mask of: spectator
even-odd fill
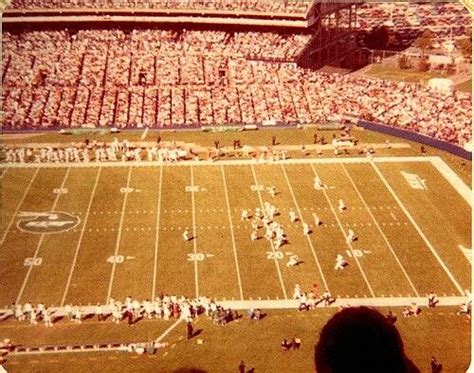
[[[334,372],[364,372],[368,373],[375,372],[395,373],[420,372],[409,360],[405,354],[402,340],[398,331],[393,324],[389,323],[384,316],[377,311],[364,307],[347,308],[335,314],[326,324],[323,328],[315,348],[315,364],[317,373]]]

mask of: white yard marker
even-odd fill
[[[125,214],[126,204],[128,197],[129,193],[124,193],[124,197],[122,207],[119,224],[114,255],[116,257],[117,257],[120,245],[122,231],[122,227],[124,219]],[[111,275],[110,277],[108,290],[106,299],[105,304],[108,304],[111,296],[112,289],[115,273],[116,265],[116,261],[112,265]],[[132,167],[129,168],[127,179],[127,188],[129,188],[132,171]]]
[[[370,162],[372,166],[393,197],[397,202],[400,207],[423,240],[446,273],[458,291],[463,295],[465,294],[463,290],[452,274],[447,267],[426,236],[403,204],[382,173],[374,162]]]
[[[33,266],[29,266],[28,270],[15,302],[17,305],[20,301],[22,296],[29,279]],[[35,261],[38,256],[43,240],[45,236],[45,233],[41,234],[41,235],[36,248],[35,252],[33,256],[33,261],[34,259]],[[64,186],[68,177],[70,172],[70,168],[67,168],[66,172],[63,179],[61,186],[61,188],[64,188]],[[57,194],[54,201],[51,211],[55,211],[58,202],[61,195],[62,194]]]
[[[73,260],[66,284],[64,292],[62,298],[60,306],[63,307],[67,296],[72,278],[75,268],[79,252],[82,242],[83,237],[92,205],[101,171],[101,168],[99,167],[89,202],[86,212],[83,224],[78,241],[73,259]]]
[[[402,264],[395,252],[395,251],[381,228],[372,212],[366,202],[348,171],[344,164],[341,164],[354,189],[355,190],[366,209],[373,221],[375,225],[382,237],[395,259],[413,290],[416,296],[419,297],[419,294],[415,286]]]
[[[276,267],[280,282],[284,298],[287,299],[287,294],[283,279],[279,265],[278,260],[275,254],[273,257],[274,261]],[[254,177],[255,185],[259,185],[254,167],[253,165],[250,165],[253,176]],[[261,209],[264,210],[264,206],[260,190],[256,190],[259,198],[260,204]],[[274,246],[273,241],[270,240],[270,242],[271,248],[274,254],[276,253]]]
[[[329,291],[329,288],[323,272],[317,255],[312,242],[309,236],[307,235],[306,234],[306,238],[310,247],[316,264],[320,273],[322,281],[324,285],[325,289]],[[281,164],[281,167],[288,186],[291,195],[299,216],[302,220],[303,222],[303,217],[298,203],[295,196],[294,191],[291,185],[285,168],[283,164]]]
[[[193,166],[190,167],[191,177],[191,186],[192,190],[191,192],[192,212],[193,234],[192,240],[193,240],[194,254],[196,257],[197,253],[197,249],[196,228],[196,215],[195,202],[195,198],[194,193],[195,195],[194,184],[194,179]],[[195,283],[195,294],[196,298],[199,297],[199,282],[198,269],[198,265],[197,261],[194,261]]]
[[[349,248],[353,255],[352,255],[356,263],[365,282],[372,296],[375,297],[375,294],[361,265],[357,257],[354,253],[354,250],[351,243],[347,239],[346,232],[332,203],[328,195],[326,190],[323,189],[323,193],[332,212],[337,222],[342,234],[344,238],[344,241]],[[319,177],[313,164],[311,164],[312,171],[316,177]]]
[[[152,294],[151,299],[153,300],[155,299],[156,291],[157,267],[158,255],[159,235],[160,217],[161,203],[162,191],[163,171],[163,167],[160,167],[160,178],[158,190],[159,196],[158,195],[157,210],[156,230],[154,258],[153,273]]]
[[[145,127],[145,132],[144,130],[141,136],[140,135],[140,140],[142,140],[142,141],[146,139],[146,135],[148,135],[148,127]]]
[[[6,237],[13,224],[21,206],[26,198],[27,195],[39,171],[39,168],[37,168],[33,175],[33,176],[28,185],[21,199],[18,204],[12,217],[1,239],[0,240],[0,246],[3,244]]]
[[[245,299],[244,298],[241,278],[238,258],[235,240],[234,230],[230,211],[231,211],[230,203],[228,195],[228,191],[225,174],[224,167],[225,166],[221,166],[221,170],[223,183],[227,207],[228,217],[232,243],[233,247],[234,257],[236,269],[240,295],[241,300]]]

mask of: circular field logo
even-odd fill
[[[19,219],[16,226],[21,230],[31,233],[38,233],[42,234],[47,233],[57,233],[69,230],[77,226],[80,221],[79,217],[69,213],[53,211],[55,212],[20,212],[18,215]]]

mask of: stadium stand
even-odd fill
[[[3,36],[4,57],[2,66],[4,114],[4,129],[29,129],[99,127],[114,127],[125,128],[220,125],[225,124],[252,124],[267,121],[290,123],[317,123],[338,120],[347,115],[400,127],[460,145],[471,141],[471,95],[459,92],[442,93],[423,86],[377,80],[360,77],[325,74],[297,67],[293,61],[308,40],[309,35],[290,35],[271,33],[181,30],[143,29],[126,32],[122,30],[80,30],[76,34],[64,29],[57,31],[28,31],[17,34],[5,32]]]
[[[102,9],[106,8],[125,9],[158,9],[185,10],[230,11],[228,10],[243,12],[305,13],[311,3],[310,1],[294,0],[274,1],[276,0],[170,0],[155,0],[151,1],[135,0],[29,0],[13,0],[9,9],[46,9],[63,8],[67,9],[80,8],[89,8]]]
[[[468,29],[472,29],[469,12],[459,3],[399,3],[366,3],[358,8],[357,20],[361,30],[369,30],[375,27],[384,25],[401,34],[428,29],[435,33],[438,38],[442,38],[464,36]]]

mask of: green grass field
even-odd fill
[[[315,163],[299,164],[202,166],[113,167],[10,169],[2,176],[3,191],[9,196],[2,210],[2,249],[0,253],[1,275],[4,281],[0,297],[0,304],[29,301],[51,305],[105,303],[110,297],[121,299],[130,294],[139,299],[155,298],[159,291],[189,296],[204,295],[218,299],[287,299],[296,283],[309,287],[314,281],[341,297],[426,296],[432,289],[441,295],[460,295],[459,289],[470,289],[470,265],[457,245],[470,248],[470,207],[429,162],[367,164],[363,163]],[[240,220],[241,210],[261,207],[265,201],[272,202],[282,213],[275,219],[285,227],[289,240],[276,255],[266,239],[250,242],[251,224]],[[16,228],[17,213],[63,211],[79,217],[80,225],[66,232],[53,234],[33,234]],[[401,172],[416,174],[427,183],[427,190],[411,189]],[[293,208],[303,221],[310,223],[314,232],[308,237],[303,236],[301,222],[289,223],[288,211]],[[350,259],[349,268],[341,273],[332,270],[338,252]],[[295,268],[286,268],[285,261],[294,252],[304,263]],[[316,174],[330,187],[326,191],[315,190],[311,184]],[[359,239],[350,245],[344,241],[348,228],[355,230]],[[343,198],[348,207],[345,213],[336,212],[338,198]],[[181,236],[187,226],[194,239],[185,243]],[[318,214],[324,223],[319,227],[314,227],[312,213]],[[279,193],[273,198],[264,190],[274,185]],[[386,181],[399,197],[398,202],[386,187]],[[27,258],[37,259],[38,265],[27,265]],[[417,227],[430,239],[425,242],[417,231]],[[56,188],[64,188],[64,194],[53,193]],[[405,207],[414,220],[414,224],[402,209]],[[262,186],[262,190],[251,190],[256,185]]]
[[[443,155],[443,159],[460,175],[460,179],[445,175],[432,158],[395,158],[417,154],[417,148],[408,149],[381,149],[376,156],[387,156],[375,162],[353,156],[296,159],[297,154],[288,162],[262,164],[240,159],[172,165],[148,164],[92,164],[86,168],[63,164],[58,167],[1,167],[2,201],[0,232],[0,309],[14,302],[52,305],[105,303],[109,298],[121,299],[129,295],[141,300],[154,298],[161,292],[188,296],[205,295],[220,301],[286,300],[291,298],[295,283],[307,290],[314,281],[340,299],[366,299],[374,303],[411,297],[424,300],[431,290],[443,299],[464,296],[471,283],[471,265],[461,247],[471,250],[471,207],[460,193],[459,180],[469,185],[470,171],[458,158]],[[59,371],[75,365],[78,371],[89,371],[103,360],[110,364],[108,371],[130,370],[169,371],[193,364],[207,371],[233,371],[242,357],[259,371],[309,371],[312,365],[311,352],[318,332],[333,311],[321,309],[304,315],[289,311],[271,311],[268,318],[256,327],[245,320],[220,329],[199,318],[196,325],[203,324],[205,345],[185,347],[178,339],[182,330],[178,327],[168,338],[178,344],[156,358],[136,358],[113,353],[83,358],[76,356],[11,357],[7,363],[14,371]],[[399,320],[409,356],[418,364],[428,364],[431,350],[455,371],[466,367],[469,361],[469,324],[456,317],[454,308],[442,308],[415,319]],[[161,322],[142,322],[134,329],[110,324],[73,326],[62,321],[51,330],[10,321],[0,324],[0,337],[9,337],[26,344],[58,343],[117,339],[128,341],[157,337],[168,326]],[[255,242],[250,241],[251,225],[240,218],[242,208],[252,210],[270,201],[281,213],[274,219],[284,226],[289,242],[276,251],[264,237]],[[43,213],[52,211],[66,212],[79,219],[79,225],[59,233],[31,233],[21,228],[21,213]],[[304,348],[289,357],[279,357],[278,340],[292,336],[293,330],[304,337]],[[276,132],[281,143],[308,144],[313,132],[289,131]],[[237,135],[192,133],[192,141],[209,147],[218,135],[223,144]],[[334,268],[337,253],[343,254],[350,264],[339,273]],[[290,254],[297,254],[303,263],[291,269],[285,265]],[[232,351],[218,370],[212,365],[227,349]],[[321,190],[313,188],[313,179],[317,174],[329,188]],[[364,142],[381,142],[381,135],[364,132]],[[348,229],[354,230],[359,240],[350,244],[344,239]],[[54,135],[44,135],[29,141],[57,141]],[[336,209],[339,197],[345,201],[348,209],[342,213]],[[291,224],[288,214],[291,208],[298,213],[299,221]],[[303,236],[302,221],[310,223],[313,233]],[[181,140],[182,134],[165,133],[164,140]],[[237,134],[250,144],[257,141],[253,134]],[[186,226],[194,238],[186,243],[181,237]],[[429,338],[435,332],[439,334],[443,349]],[[312,213],[317,213],[323,223],[320,227],[314,226]],[[265,189],[274,185],[279,193],[273,198]],[[462,339],[458,349],[451,344]]]

